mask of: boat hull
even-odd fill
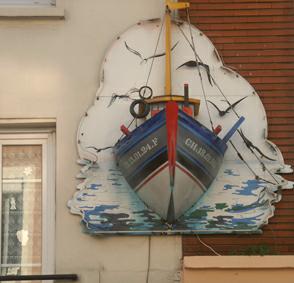
[[[177,108],[177,103],[172,102],[167,104],[166,108],[142,124],[116,144],[115,149],[115,154],[118,165],[123,175],[130,186],[147,206],[162,217],[167,223],[173,223],[198,200],[209,187],[213,181],[222,163],[224,154],[227,148],[226,144],[213,133],[198,122]]]

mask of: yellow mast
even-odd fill
[[[166,68],[165,89],[165,95],[170,96],[172,95],[171,86],[171,11],[189,8],[190,4],[186,2],[182,2],[176,3],[171,0],[165,0],[166,10],[165,20],[166,32],[165,31],[166,39]]]
[[[171,72],[171,12],[176,10],[189,8],[190,4],[186,2],[174,2],[171,0],[165,0],[166,11],[165,20],[166,30],[165,34],[166,38],[166,61],[165,84],[165,91],[164,95],[158,96],[145,100],[148,104],[153,105],[151,109],[159,110],[162,105],[170,101],[175,101],[180,104],[186,102],[184,95],[176,95],[172,93]],[[188,101],[189,105],[193,108],[193,116],[196,117],[199,112],[200,100],[195,98],[189,98]]]

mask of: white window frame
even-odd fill
[[[6,17],[10,18],[19,17],[46,17],[44,18],[50,17],[63,19],[65,15],[64,2],[64,0],[56,0],[56,2],[54,6],[52,6],[30,5],[25,6],[25,5],[20,6],[16,5],[1,5],[0,3],[0,18]]]
[[[15,133],[2,134],[0,131],[0,161],[2,161],[2,146],[9,145],[42,145],[42,166],[44,170],[42,172],[42,263],[42,274],[55,274],[55,132],[48,131],[48,133]],[[0,182],[0,203],[2,203],[2,182]],[[0,180],[2,180],[2,170],[0,170]],[[1,234],[1,224],[0,226],[0,236]],[[1,220],[1,212],[0,214],[0,222]]]

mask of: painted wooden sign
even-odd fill
[[[85,231],[94,234],[168,234],[213,233],[257,233],[274,213],[274,204],[281,199],[281,189],[293,189],[293,183],[282,178],[278,173],[292,173],[291,167],[285,164],[280,150],[271,142],[267,140],[267,121],[264,108],[257,94],[250,84],[237,73],[224,65],[212,43],[201,31],[185,22],[175,21],[170,25],[171,10],[187,7],[167,1],[168,8],[164,19],[139,22],[116,39],[107,53],[101,70],[101,83],[96,95],[94,103],[80,122],[77,140],[81,169],[78,177],[81,181],[74,196],[68,203],[71,212],[81,216]]]

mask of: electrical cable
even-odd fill
[[[148,236],[148,255],[147,268],[146,279],[146,283],[149,283],[149,275],[150,271],[151,255],[151,236]]]
[[[223,256],[217,252],[210,246],[200,239],[199,235],[197,233],[196,236],[199,242],[210,250],[216,255],[219,256]]]

